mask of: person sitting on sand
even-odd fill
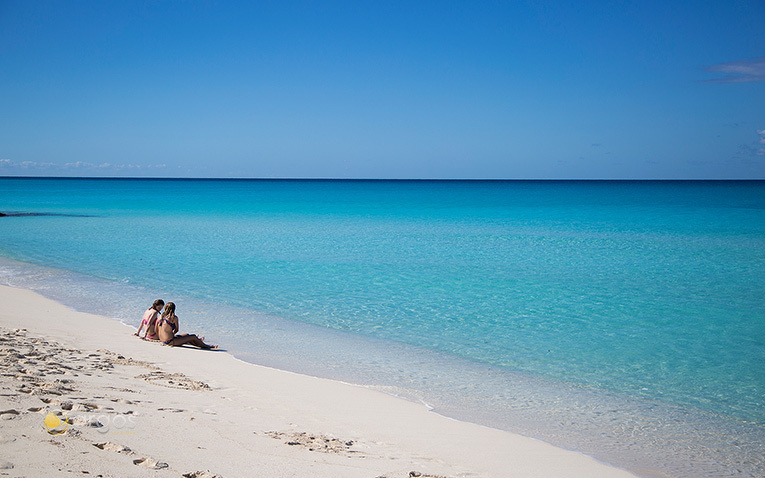
[[[157,299],[149,309],[144,314],[138,330],[135,335],[140,337],[140,334],[143,328],[146,327],[144,339],[153,340],[157,340],[156,331],[156,323],[159,316],[159,313],[162,309],[165,303],[162,299]]]
[[[204,343],[204,337],[198,337],[193,334],[186,334],[178,335],[179,326],[179,322],[178,318],[175,314],[175,304],[169,301],[165,306],[161,317],[157,323],[157,331],[159,338],[165,345],[178,346],[186,344],[205,349],[215,349],[218,345],[209,345]]]

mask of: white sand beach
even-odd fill
[[[438,415],[422,405],[354,385],[306,376],[242,362],[223,351],[205,351],[188,347],[170,347],[133,337],[134,330],[110,318],[76,312],[30,291],[0,286],[0,476],[201,477],[391,477],[629,477],[634,475],[581,454],[557,448],[540,441]],[[136,316],[121,319],[138,323],[143,310],[136,310]],[[65,421],[59,424],[50,413]]]

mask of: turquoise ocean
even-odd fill
[[[134,327],[155,297],[175,302],[183,331],[199,333],[244,361],[355,383],[422,403],[437,413],[538,438],[650,477],[765,476],[765,181],[389,181],[90,179],[0,178],[0,241],[0,283],[34,290],[75,309],[110,316]]]

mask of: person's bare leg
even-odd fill
[[[189,343],[191,345],[205,349],[211,349],[216,348],[218,347],[214,345],[210,345],[206,344],[202,339],[193,334],[192,339]]]
[[[198,347],[204,349],[210,349],[217,348],[217,346],[211,345],[206,344],[195,335],[191,334],[187,334],[180,336],[176,336],[169,345],[175,346],[179,346],[187,344]]]

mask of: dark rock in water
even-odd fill
[[[24,212],[14,212],[4,213],[0,212],[0,217],[16,217],[39,216],[51,216],[74,217],[96,217],[91,215],[77,214],[51,213],[46,213]]]

